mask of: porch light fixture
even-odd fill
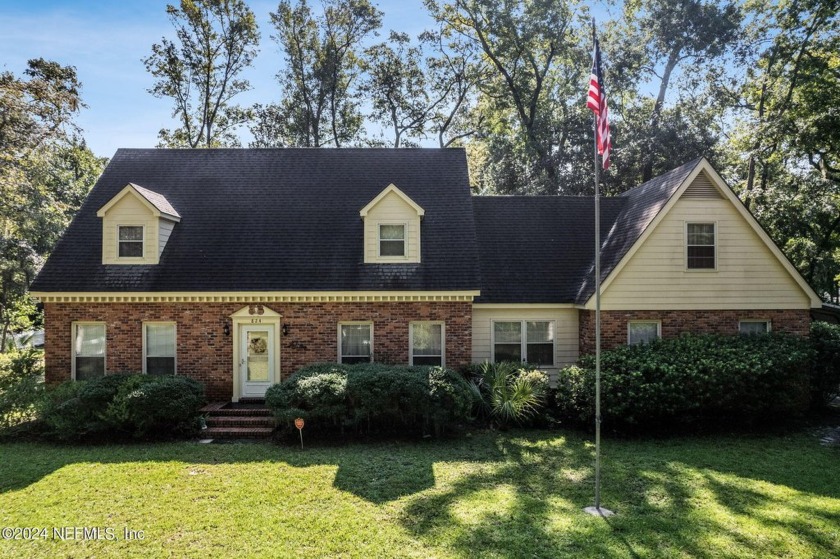
[[[229,336],[230,334],[230,327],[228,323],[225,323],[223,327],[223,332],[225,336]]]
[[[281,328],[281,331],[283,336],[287,336],[289,332],[289,328],[288,324],[283,324]]]

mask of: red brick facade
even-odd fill
[[[672,338],[684,333],[706,334],[710,333],[735,335],[739,330],[739,320],[770,320],[772,331],[804,335],[808,335],[810,322],[810,311],[805,308],[795,310],[736,310],[658,311],[601,311],[601,329],[602,349],[607,349],[627,343],[628,333],[628,322],[635,320],[661,320],[661,334],[663,338]],[[581,356],[595,351],[594,333],[595,312],[581,310],[579,318],[580,346]]]
[[[177,372],[205,383],[209,400],[226,400],[232,397],[233,332],[224,335],[224,326],[231,323],[229,317],[247,305],[238,303],[46,303],[45,308],[45,350],[47,383],[57,383],[71,378],[71,329],[73,321],[93,321],[106,323],[106,369],[108,373],[142,371],[142,322],[147,321],[173,321],[177,323]],[[373,341],[374,361],[407,364],[409,359],[409,322],[414,321],[445,321],[445,358],[447,366],[457,368],[469,363],[471,356],[471,304],[466,302],[401,302],[397,303],[271,303],[264,306],[282,315],[282,324],[288,325],[288,334],[281,337],[280,357],[281,373],[284,378],[305,364],[337,361],[338,323],[344,321],[372,321],[374,325]]]

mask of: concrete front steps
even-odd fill
[[[269,439],[274,431],[275,421],[270,411],[265,405],[264,400],[248,400],[242,399],[239,403],[219,402],[209,404],[202,409],[202,413],[206,414],[206,427],[199,436],[203,439]]]

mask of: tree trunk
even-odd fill
[[[653,172],[654,154],[659,151],[655,145],[658,136],[661,114],[668,88],[671,75],[680,60],[679,50],[671,53],[665,67],[657,98],[650,121],[648,147],[642,171],[642,182],[647,182],[653,178]]]

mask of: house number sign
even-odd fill
[[[254,324],[260,324],[262,323],[262,319],[260,318],[251,318],[251,323]]]

